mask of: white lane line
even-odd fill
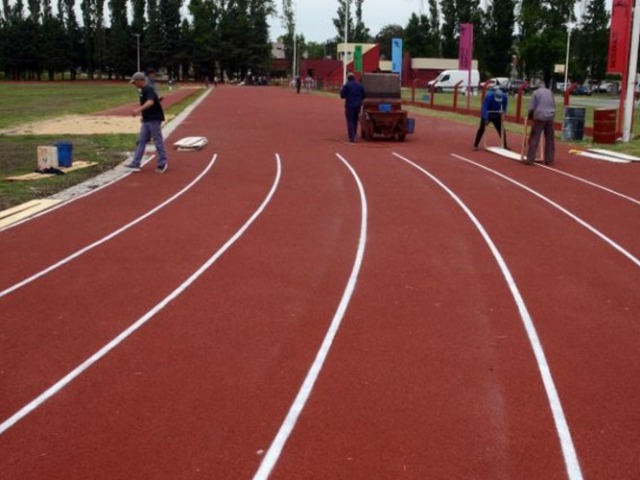
[[[266,480],[273,470],[289,437],[295,426],[299,417],[307,402],[325,362],[335,337],[340,327],[354,291],[364,255],[367,233],[367,222],[368,212],[366,198],[363,186],[356,172],[347,161],[341,155],[336,154],[352,174],[359,191],[362,211],[360,229],[360,236],[356,256],[350,276],[338,307],[323,341],[298,393],[291,406],[278,432],[253,478],[255,480]]]
[[[0,298],[1,298],[15,291],[70,262],[91,250],[121,234],[132,227],[143,221],[174,201],[189,190],[205,176],[214,164],[217,158],[217,153],[202,172],[190,183],[171,197],[141,216],[97,241],[84,247],[54,264],[9,287],[4,290],[0,291]]]
[[[159,303],[103,347],[88,358],[81,364],[33,400],[0,424],[0,436],[10,428],[59,392],[84,372],[114,349],[127,338],[135,332],[188,288],[204,273],[239,239],[264,210],[271,200],[279,184],[281,176],[281,165],[280,158],[276,154],[276,162],[277,170],[273,185],[262,203],[258,208],[238,231],[196,271],[179,286]]]
[[[557,209],[601,239],[630,260],[638,267],[640,267],[640,260],[610,238],[583,220],[552,200],[527,186],[495,170],[456,154],[450,154],[454,157],[483,169],[525,190]]]
[[[426,170],[408,159],[394,152],[393,155],[407,163],[423,173],[443,189],[461,208],[470,219],[480,233],[493,255],[501,270],[516,304],[535,356],[545,389],[556,427],[563,454],[569,480],[582,480],[583,477],[569,428],[557,390],[542,346],[533,321],[515,281],[507,265],[494,242],[476,217],[458,196],[436,177]]]
[[[536,166],[547,169],[557,174],[563,175],[596,188],[624,199],[633,203],[640,206],[640,200],[634,198],[621,193],[585,179],[574,175],[545,165],[536,164]]]

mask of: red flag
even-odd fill
[[[614,0],[612,7],[610,38],[608,60],[607,73],[626,75],[628,68],[631,20],[632,9],[631,0]]]
[[[469,23],[464,24],[460,24],[459,51],[459,64],[458,68],[461,70],[472,70],[473,40],[473,24]]]

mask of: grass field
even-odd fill
[[[26,135],[0,134],[0,210],[34,199],[46,197],[82,182],[112,168],[124,160],[127,152],[135,147],[136,134],[80,135]],[[95,82],[19,83],[0,82],[0,129],[9,129],[29,122],[49,119],[71,114],[90,114],[137,101],[136,90],[128,83]],[[25,174],[36,170],[37,146],[52,145],[61,140],[73,143],[73,157],[97,163],[93,167],[82,169],[62,175],[28,182],[8,182],[5,177]],[[189,98],[186,103],[169,108],[166,113],[178,113],[194,98]],[[160,86],[161,94],[165,87]]]
[[[27,135],[16,135],[0,134],[0,210],[37,198],[43,198],[82,182],[102,172],[110,169],[124,160],[126,152],[134,148],[136,134],[82,135],[65,136]],[[71,114],[90,114],[137,101],[137,95],[129,83],[102,82],[89,82],[23,83],[0,82],[0,130],[16,127],[28,122],[53,118]],[[79,170],[63,175],[31,182],[11,182],[4,180],[5,177],[32,172],[36,167],[36,150],[38,145],[49,145],[61,140],[73,143],[73,157],[98,163],[93,167]],[[477,117],[407,106],[409,111],[421,114],[437,116],[471,124],[478,123]],[[635,140],[629,143],[606,147],[614,150],[640,156],[640,118],[635,123]],[[190,97],[182,103],[168,109],[168,114],[177,114],[197,97]],[[435,104],[452,105],[453,94],[438,94]],[[477,111],[480,107],[480,96],[471,97],[471,109]],[[593,107],[587,107],[586,125],[592,125]],[[507,129],[520,134],[523,127],[507,123]],[[460,108],[466,108],[466,97],[460,96],[457,101]],[[562,119],[562,98],[558,97],[558,118]],[[418,90],[415,98],[420,101],[427,92]],[[515,113],[515,101],[510,99],[509,113]],[[411,93],[408,88],[403,91],[404,98],[410,99]],[[523,104],[523,112],[527,109],[529,98],[525,97]],[[591,145],[589,138],[579,144],[587,147]]]

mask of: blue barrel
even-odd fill
[[[563,134],[563,140],[583,140],[584,136],[584,128],[585,124],[586,108],[582,107],[565,107],[564,111]]]
[[[58,167],[71,167],[73,162],[72,143],[68,142],[61,141],[56,143],[57,150],[58,154]]]
[[[413,118],[407,118],[407,133],[412,134],[414,133],[415,129],[415,119]]]

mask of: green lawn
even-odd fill
[[[14,135],[0,134],[0,210],[34,199],[46,197],[82,182],[102,172],[110,169],[124,160],[126,151],[131,150],[137,135],[65,135],[63,139],[58,136],[36,135]],[[12,128],[28,122],[53,118],[70,114],[89,114],[137,101],[135,89],[127,83],[49,82],[34,83],[20,82],[0,82],[0,129]],[[30,182],[11,182],[4,180],[5,177],[29,173],[36,169],[37,145],[51,145],[60,140],[69,141],[73,144],[73,157],[97,163],[94,167],[79,170],[62,175]]]

